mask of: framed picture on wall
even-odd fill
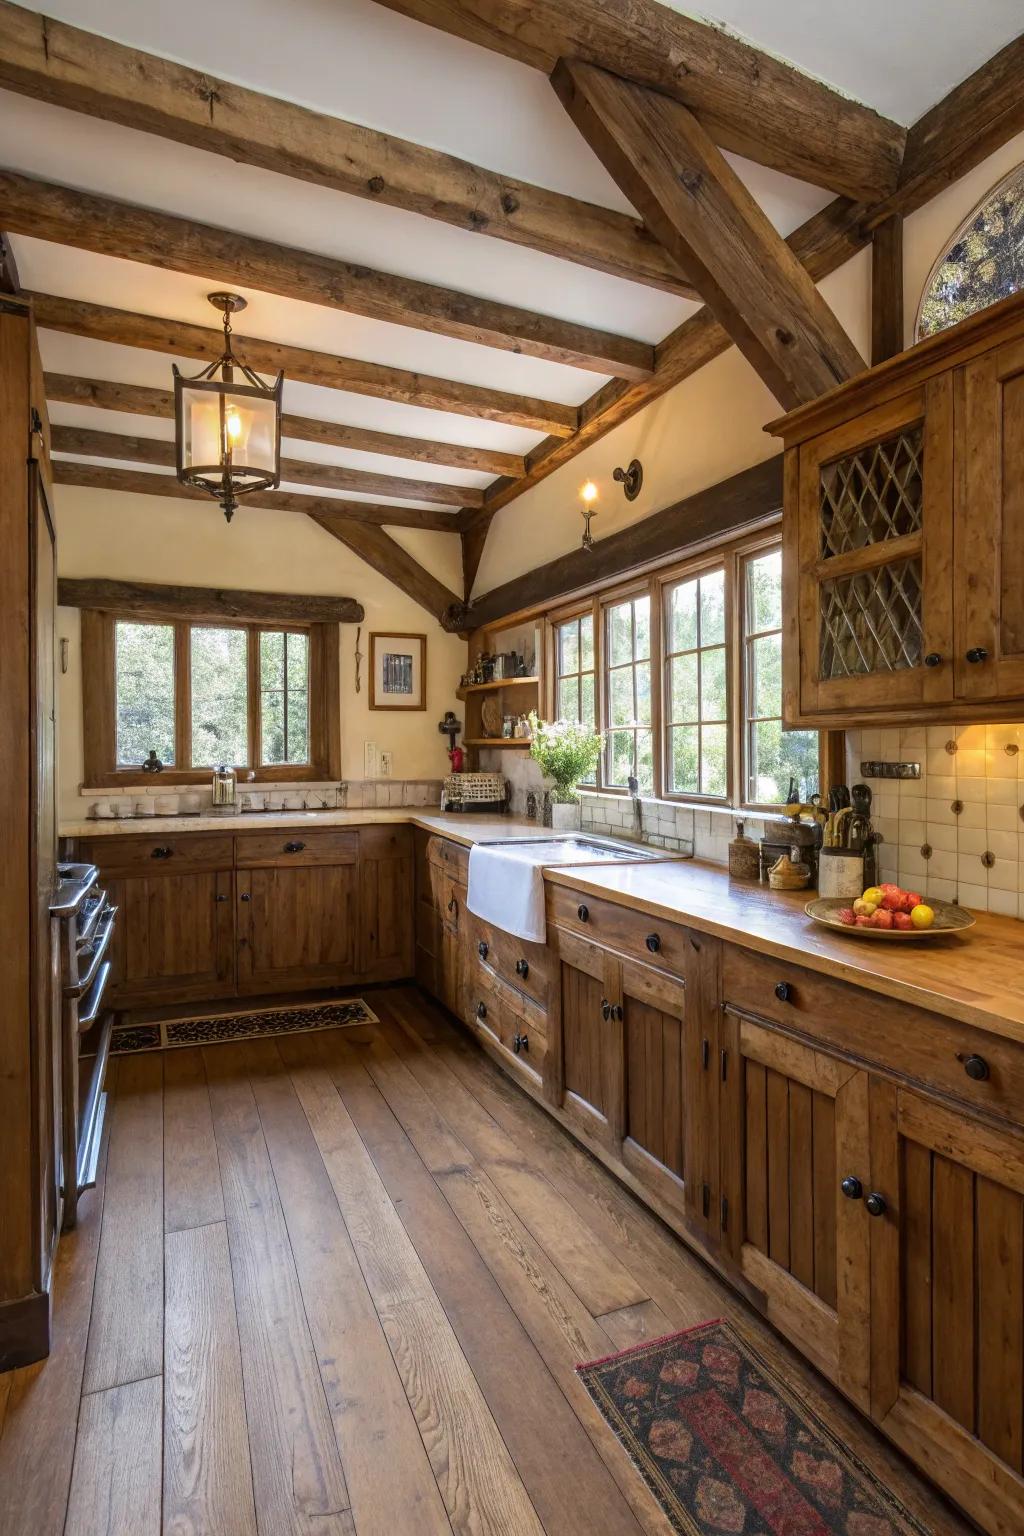
[[[377,710],[426,710],[426,634],[370,633],[370,708]]]

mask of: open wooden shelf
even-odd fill
[[[532,738],[509,738],[498,737],[494,738],[465,738],[461,744],[465,747],[508,749],[512,748],[527,749],[532,745]]]
[[[489,682],[461,686],[457,689],[456,696],[463,701],[467,695],[495,691],[505,688],[531,684],[536,685],[541,680],[536,676],[519,677],[493,680]]]

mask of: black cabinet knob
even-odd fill
[[[580,904],[577,909],[578,920],[584,923],[588,921],[589,917],[589,908],[584,904]]]
[[[251,894],[243,892],[240,896],[240,900],[244,902],[249,902],[251,899]]]
[[[612,1013],[612,1007],[608,999],[602,999],[601,1006],[601,1011],[603,1019],[607,1022],[610,1018]]]
[[[223,893],[217,893],[215,896],[215,902],[226,902],[228,898],[227,894]]]
[[[775,984],[774,991],[776,998],[782,1002],[792,1002],[793,992],[792,984],[786,981],[780,981]]]
[[[646,936],[645,943],[646,947],[649,952],[656,953],[660,950],[661,946],[660,936],[656,933],[652,933]]]
[[[486,1018],[487,1014],[487,1009],[485,1003],[481,1001],[477,1004],[476,1013],[477,1018],[482,1020]]]
[[[524,1051],[529,1053],[529,1044],[528,1035],[525,1033],[516,1033],[513,1039],[513,1047],[514,1051],[517,1055]]]
[[[171,857],[173,853],[173,849],[168,846],[156,846],[151,851],[151,858],[156,859],[167,859]]]
[[[989,653],[985,647],[977,646],[969,649],[966,653],[966,661],[971,664],[978,664],[983,663],[988,660]]]
[[[478,953],[480,958],[486,960],[489,950],[488,944],[484,941],[480,941],[478,945]]]
[[[525,958],[521,958],[516,962],[515,971],[517,975],[524,979],[528,977],[529,971],[529,963]]]
[[[290,841],[284,845],[284,852],[291,854],[299,853],[304,850],[306,845],[301,841]]]
[[[863,1193],[863,1187],[861,1181],[854,1176],[846,1176],[841,1183],[841,1190],[844,1196],[852,1200],[857,1200],[861,1198]]]
[[[620,1003],[614,1005],[611,1010],[613,1018],[618,1022],[622,1022],[624,1017],[623,1005]]]
[[[924,658],[924,665],[930,668],[934,668],[940,666],[943,659],[940,653],[936,652],[930,652]]]
[[[450,913],[454,913],[457,905],[455,897],[451,896],[447,905],[447,909]]]
[[[966,1074],[974,1081],[986,1081],[990,1075],[990,1071],[987,1061],[979,1055],[971,1054],[963,1063]]]
[[[885,1214],[887,1207],[887,1203],[883,1195],[877,1192],[871,1192],[865,1198],[865,1205],[869,1214],[874,1217],[879,1217]]]

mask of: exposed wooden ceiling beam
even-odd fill
[[[710,309],[776,397],[788,410],[814,399],[863,370],[866,365],[810,277],[693,113],[671,98],[587,64],[562,59],[553,71],[552,82],[564,107],[590,147],[665,246],[687,264]]]
[[[1018,88],[1024,65],[1024,37],[1014,41],[980,68],[910,129],[903,183],[892,196],[871,204],[838,197],[793,232],[786,242],[818,282],[871,243],[873,230],[897,212],[907,216],[935,196],[951,181],[964,175],[1024,127],[1024,94]],[[527,455],[527,473],[518,480],[500,480],[487,489],[484,508],[461,519],[464,528],[510,503],[595,442],[727,350],[732,342],[705,306],[657,345],[654,377],[634,386],[612,379],[581,404],[577,433],[565,440],[550,434]]]
[[[519,455],[380,432],[284,412],[282,419],[283,437],[490,474],[515,476],[525,471],[525,459]],[[48,402],[76,404],[124,413],[174,419],[173,391],[47,372],[44,381]]]
[[[22,294],[17,265],[9,239],[6,233],[0,231],[0,293],[16,296]]]
[[[331,519],[340,518],[373,526],[401,526],[453,533],[460,531],[454,514],[435,510],[425,510],[312,496],[294,492],[268,491],[248,494],[241,499],[241,506],[322,516]],[[174,476],[133,469],[122,469],[55,458],[52,465],[55,484],[202,502],[215,511],[217,503],[207,493],[180,484]]]
[[[871,361],[873,366],[904,350],[904,299],[903,216],[896,213],[873,231],[872,242],[871,308],[872,326],[872,344]]]
[[[283,371],[287,379],[357,394],[517,426],[562,438],[571,437],[578,423],[578,408],[302,348],[234,334],[235,351],[255,370],[270,374]],[[38,326],[82,337],[209,362],[219,357],[224,349],[222,330],[134,313],[83,301],[29,292]]]
[[[353,598],[302,594],[286,594],[123,581],[100,578],[62,578],[58,580],[57,600],[60,605],[100,611],[137,614],[150,617],[163,615],[209,620],[242,618],[252,622],[295,622],[301,619],[311,622],[362,623],[365,617],[363,605]]]
[[[904,128],[736,36],[650,0],[610,4],[605,0],[384,0],[389,8],[549,73],[559,58],[576,58],[666,93],[696,112],[717,143],[761,163],[853,197],[879,197],[896,185],[906,134]]]
[[[654,368],[652,346],[602,330],[311,252],[2,170],[0,174],[0,227],[25,235],[188,274],[235,287],[249,288],[454,338],[630,380],[646,378]]]
[[[0,86],[67,108],[222,155],[241,162],[438,219],[466,231],[493,236],[628,279],[692,297],[685,278],[671,258],[634,217],[498,174],[436,150],[260,93],[0,0]]]
[[[493,514],[483,515],[470,526],[461,531],[462,559],[465,602],[469,603],[480,564]]]
[[[284,481],[377,496],[397,497],[455,508],[482,505],[482,492],[476,489],[355,470],[343,466],[285,458],[281,462],[281,477]],[[54,451],[98,458],[112,458],[173,468],[176,462],[174,442],[145,436],[130,435],[74,426],[54,425],[51,430],[51,445]]]
[[[465,606],[457,595],[429,572],[381,528],[318,513],[310,515],[314,521],[431,613],[446,630],[457,631],[464,627]]]

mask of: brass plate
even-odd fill
[[[503,720],[502,708],[497,698],[493,696],[487,696],[483,701],[481,708],[481,717],[482,735],[491,738],[500,738],[502,734]]]
[[[849,898],[818,898],[806,904],[805,911],[814,921],[832,931],[855,937],[899,942],[928,939],[968,930],[976,925],[976,919],[965,909],[955,904],[939,900],[925,901],[935,912],[935,923],[928,929],[880,929],[863,926],[849,926],[839,921],[836,915],[840,909],[853,906]]]

